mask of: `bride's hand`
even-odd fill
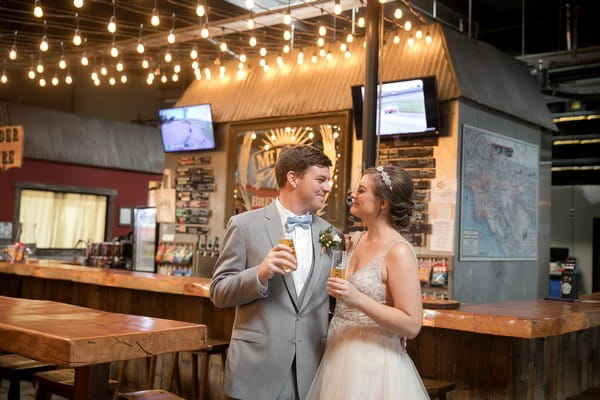
[[[351,305],[355,305],[359,303],[362,294],[357,288],[348,281],[344,279],[338,278],[329,278],[327,285],[327,290],[329,294],[334,298],[344,300],[347,304]]]

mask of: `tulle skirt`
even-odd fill
[[[335,328],[335,322],[330,330],[325,353],[307,396],[307,400],[369,400],[412,400],[429,399],[420,377],[411,359],[404,349],[399,336],[388,332],[376,326],[348,326]]]

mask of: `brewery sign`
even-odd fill
[[[5,171],[11,168],[21,167],[23,154],[24,132],[22,125],[14,125],[12,126],[0,126],[0,168]]]

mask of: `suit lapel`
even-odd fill
[[[281,218],[274,200],[269,206],[265,208],[265,216],[266,220],[265,227],[272,247],[279,243],[279,239],[283,234],[283,229],[281,223]],[[296,310],[298,310],[298,298],[292,276],[291,274],[286,277],[281,277],[283,280],[286,288]]]

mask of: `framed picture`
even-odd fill
[[[230,127],[228,146],[228,159],[231,160],[228,173],[228,192],[233,193],[232,200],[226,204],[226,223],[230,216],[246,211],[266,206],[276,198],[278,191],[274,168],[279,152],[286,147],[294,145],[307,144],[320,148],[332,160],[331,175],[332,190],[318,214],[337,226],[343,226],[345,210],[345,196],[348,185],[350,156],[351,121],[350,112],[343,112],[302,117],[280,118],[234,124]]]
[[[121,226],[131,226],[132,224],[132,217],[133,209],[130,207],[120,207],[119,210],[119,216],[118,225]]]

